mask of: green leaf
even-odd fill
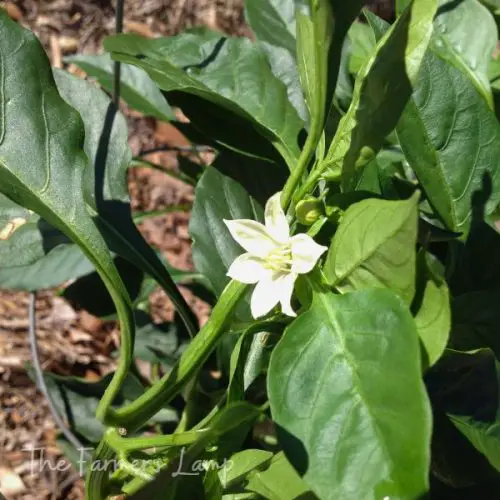
[[[430,51],[423,62],[427,71],[422,71],[414,96],[403,115],[397,129],[402,148],[410,165],[414,170],[430,202],[450,231],[468,233],[473,215],[473,197],[475,192],[480,190],[484,178],[493,184],[491,197],[486,203],[486,214],[492,213],[500,199],[500,178],[496,161],[491,161],[500,154],[500,127],[495,116],[488,108],[488,104],[462,72],[442,59],[434,52]],[[439,87],[434,86],[439,80]]]
[[[230,280],[226,275],[227,271],[235,258],[245,252],[232,237],[222,219],[249,219],[263,221],[263,211],[261,206],[247,194],[245,190],[236,182],[220,173],[216,169],[209,168],[203,174],[195,190],[195,199],[189,229],[193,244],[193,259],[197,270],[205,275],[218,297]],[[250,310],[246,301],[239,309],[239,318],[243,320],[250,320]]]
[[[312,500],[316,498],[309,490],[307,484],[303,481],[290,464],[282,451],[274,456],[268,466],[265,470],[255,470],[247,476],[246,490],[257,493],[261,498],[265,498],[271,500],[294,500],[299,498],[302,500]]]
[[[466,417],[453,415],[448,415],[451,421],[467,438],[478,451],[484,455],[495,469],[500,472],[500,419],[492,423],[477,421],[470,417]]]
[[[160,120],[169,121],[175,118],[172,110],[161,92],[144,70],[131,65],[123,64],[120,69],[121,75],[120,95],[123,100],[132,108],[141,112],[146,116],[151,116]],[[96,79],[109,93],[113,92],[114,78],[114,64],[109,54],[97,55],[77,55],[66,57],[65,62],[72,63],[78,66],[89,76]]]
[[[441,57],[462,71],[493,108],[493,104],[488,74],[490,60],[497,43],[498,35],[497,27],[494,19],[486,7],[476,0],[465,1],[454,4],[449,0],[440,0],[440,8],[434,22],[435,29],[433,39]],[[481,26],[481,30],[474,29],[477,26]]]
[[[266,55],[273,73],[286,87],[287,91],[288,99],[297,112],[298,115],[307,127],[309,116],[300,82],[296,59],[289,51],[284,48],[264,42],[257,42]]]
[[[417,295],[421,294],[418,298],[418,309],[415,318],[418,333],[424,349],[423,361],[424,367],[432,366],[438,361],[447,345],[451,327],[451,312],[449,291],[444,276],[443,266],[429,254],[421,252],[418,258],[417,268],[419,271],[418,276],[421,281],[420,290]]]
[[[133,320],[129,297],[114,265],[108,248],[88,211],[89,189],[99,191],[100,186],[84,184],[84,177],[89,171],[88,159],[81,147],[84,137],[84,128],[79,114],[61,98],[56,87],[48,59],[34,35],[9,19],[2,9],[0,13],[0,117],[0,191],[16,203],[36,212],[45,220],[75,242],[96,267],[114,300],[120,319],[123,345],[129,347],[133,336]],[[126,354],[119,363],[116,377],[101,401],[100,417],[105,418],[110,403],[125,378],[130,358]]]
[[[360,71],[375,49],[376,45],[376,40],[372,30],[369,25],[359,22],[354,22],[348,32],[348,36],[351,43],[350,47],[349,68],[350,72],[355,75]]]
[[[193,44],[200,48],[200,40],[190,34],[173,37],[150,40],[131,35],[119,35],[106,39],[105,48],[112,53],[114,59],[138,66],[145,70],[162,90],[196,96],[222,109],[251,124],[255,131],[272,144],[283,157],[291,169],[299,153],[297,139],[303,124],[287,97],[287,90],[283,83],[275,77],[263,51],[249,40],[242,38],[220,39],[205,58],[186,68],[186,64],[180,56],[186,51],[192,50]]]
[[[193,315],[169,274],[166,268],[135,226],[132,217],[127,182],[127,168],[131,159],[126,122],[122,114],[117,113],[110,99],[98,88],[63,71],[56,71],[55,76],[61,95],[81,114],[85,127],[85,138],[84,149],[94,168],[87,169],[83,188],[87,195],[87,202],[94,215],[94,220],[103,234],[110,249],[135,265],[144,272],[152,276],[164,290],[170,298],[193,335],[197,330],[197,325]]]
[[[71,243],[69,239],[44,221],[36,214],[13,202],[3,195],[0,196],[0,287],[10,289],[35,290],[57,286],[67,280],[77,278],[93,269],[92,265],[77,246]]]
[[[382,146],[384,138],[393,131],[403,110],[411,95],[412,86],[415,81],[432,32],[432,21],[437,8],[437,0],[422,0],[413,3],[403,14],[378,43],[375,52],[366,63],[357,78],[352,102],[346,115],[342,118],[336,134],[321,167],[335,175],[341,172],[343,186],[347,189],[352,189],[356,183],[356,172],[370,162]]]
[[[309,0],[306,1],[307,7],[303,9],[299,7],[302,2],[297,2],[296,16],[297,32],[297,56],[299,73],[302,87],[311,118],[311,123],[309,134],[319,138],[325,121],[326,107],[330,104],[327,100],[328,88],[328,73],[329,53],[335,25],[330,0],[316,0],[309,5]]]
[[[268,380],[268,389],[273,417],[278,427],[278,437],[288,458],[317,495],[324,500],[353,497],[367,499],[388,497],[403,498],[417,498],[427,490],[430,455],[429,451],[431,428],[430,407],[420,375],[420,356],[417,330],[410,312],[394,294],[387,290],[368,290],[340,295],[315,292],[312,306],[289,326],[272,355]]]
[[[267,347],[267,341],[270,333],[264,330],[268,325],[262,325],[262,331],[257,331],[257,325],[253,325],[244,331],[240,336],[231,354],[230,362],[229,379],[227,394],[227,404],[245,399],[245,392],[267,366],[269,359],[269,355]]]
[[[349,207],[343,216],[327,255],[324,269],[327,279],[338,288],[343,291],[353,290],[368,287],[388,287],[410,304],[415,292],[415,279],[416,247],[418,223],[418,193],[408,200],[402,201],[390,201],[375,199],[364,200]]]
[[[403,114],[397,128],[398,137],[408,162],[415,172],[430,202],[450,231],[468,233],[473,213],[472,201],[474,192],[479,191],[485,178],[492,183],[492,195],[486,204],[486,215],[491,214],[500,200],[500,178],[496,162],[491,160],[500,154],[500,125],[490,109],[490,94],[486,74],[486,59],[495,37],[489,14],[474,1],[463,3],[453,11],[444,9],[436,21],[437,30],[423,62],[423,68],[415,85],[413,96]],[[471,16],[485,25],[485,31],[479,36],[471,29]],[[447,33],[438,33],[439,28]],[[465,32],[464,40],[459,41]]]
[[[250,196],[259,202],[263,207],[268,199],[277,192],[282,190],[289,173],[285,166],[272,162],[239,154],[229,150],[224,150],[218,154],[215,160],[211,166],[223,174],[238,182],[247,192]]]
[[[245,3],[245,17],[247,22],[258,40],[273,46],[280,47],[286,49],[290,54],[295,55],[296,49],[295,5],[293,0],[253,0]]]
[[[236,453],[230,458],[231,464],[230,470],[219,471],[219,477],[223,484],[225,490],[229,490],[236,485],[245,481],[248,473],[258,468],[261,470],[273,457],[273,453],[268,451],[257,449],[247,449]]]

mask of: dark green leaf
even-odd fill
[[[415,323],[409,311],[393,293],[387,290],[368,290],[340,295],[329,293],[315,293],[312,306],[289,326],[272,355],[268,380],[268,388],[273,418],[278,426],[278,437],[290,461],[317,495],[323,499],[355,498],[372,499],[385,497],[416,498],[427,491],[430,457],[429,448],[431,428],[430,407],[420,375],[421,369],[418,336]]]
[[[492,184],[491,198],[486,202],[486,214],[492,213],[500,199],[500,177],[496,160],[500,154],[500,126],[483,94],[474,83],[464,64],[458,63],[451,52],[445,51],[443,38],[436,36],[423,62],[423,69],[420,73],[413,96],[402,116],[397,128],[398,137],[408,162],[415,172],[430,202],[450,231],[468,233],[473,215],[473,197],[475,192],[481,190],[482,183],[486,181]]]
[[[495,457],[496,440],[494,432],[499,412],[499,376],[498,363],[490,349],[483,349],[472,352],[461,352],[446,350],[444,356],[426,373],[426,385],[433,406],[435,431],[433,437],[433,468],[436,474],[454,487],[463,487],[498,478],[498,473],[490,464],[497,463]]]
[[[273,74],[264,52],[249,40],[242,38],[220,39],[214,48],[212,41],[210,41],[212,52],[207,54],[205,58],[188,67],[180,55],[187,50],[192,50],[192,46],[200,47],[200,40],[190,34],[150,40],[131,35],[118,35],[105,40],[105,46],[115,59],[141,67],[148,73],[161,89],[167,92],[177,92],[196,96],[215,105],[212,109],[219,107],[250,123],[256,131],[273,144],[292,169],[299,152],[297,140],[303,125],[295,110],[288,101],[286,88]]]
[[[259,202],[263,207],[268,199],[277,192],[282,190],[287,178],[288,172],[285,166],[264,160],[239,154],[229,150],[225,150],[219,154],[211,166],[223,174],[238,182],[247,192],[250,196]]]
[[[328,280],[342,291],[372,287],[387,287],[401,296],[408,304],[412,301],[415,291],[415,271],[418,218],[418,193],[408,200],[402,201],[390,201],[375,199],[364,200],[349,207],[343,216],[327,255],[324,269]]]
[[[345,188],[352,189],[356,180],[356,172],[371,161],[383,144],[383,139],[393,131],[403,110],[411,95],[412,85],[415,81],[432,32],[432,21],[437,8],[437,0],[422,0],[412,4],[377,44],[376,50],[359,73],[357,78],[352,102],[347,113],[342,120],[322,166],[333,174],[342,173],[342,181]]]
[[[451,345],[454,349],[461,350],[472,350],[487,347],[491,348],[499,360],[500,358],[500,310],[498,306],[500,302],[500,292],[477,291],[464,294],[454,298],[452,303],[453,317],[453,327],[452,332]]]
[[[121,80],[120,93],[121,97],[130,107],[139,111],[145,115],[150,116],[166,121],[174,119],[174,114],[161,92],[145,71],[134,66],[123,64],[121,67]],[[66,62],[72,63],[78,66],[89,76],[95,78],[109,93],[113,92],[114,78],[114,64],[111,58],[107,53],[102,55],[77,55],[64,58]]]
[[[466,417],[453,415],[449,415],[452,422],[467,438],[477,450],[483,454],[487,458],[489,462],[496,470],[500,472],[500,418],[493,423],[488,423],[476,421],[470,417]]]

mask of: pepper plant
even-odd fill
[[[0,218],[1,287],[31,290],[58,286],[61,294],[97,314],[118,319],[121,335],[116,371],[97,382],[45,374],[46,383],[73,433],[94,455],[85,461],[64,439],[59,442],[76,463],[86,467],[86,498],[336,499],[494,498],[500,472],[499,368],[500,298],[500,125],[497,118],[500,65],[496,56],[498,3],[492,0],[396,0],[393,24],[364,9],[362,0],[247,0],[245,12],[253,40],[197,28],[173,37],[150,39],[123,33],[105,39],[105,55],[67,58],[86,72],[91,81],[52,68],[35,36],[0,13]],[[196,189],[190,227],[195,272],[173,269],[142,237],[135,223],[155,214],[132,214],[126,184],[126,170],[146,161],[130,154],[125,119],[112,102],[113,60],[121,63],[121,97],[131,107],[159,120],[172,120],[193,144],[209,146],[215,153],[213,163],[204,166],[181,157],[178,177]],[[159,285],[178,311],[171,324],[152,324],[147,297]],[[201,329],[176,285],[183,284],[212,301],[212,313]],[[171,106],[180,108],[190,122],[176,123]],[[137,359],[151,363],[151,377],[139,371]]]

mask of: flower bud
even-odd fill
[[[299,202],[296,207],[296,216],[299,222],[307,226],[311,225],[319,219],[324,214],[324,210],[322,201],[314,197],[309,196]]]

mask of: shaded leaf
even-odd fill
[[[193,241],[193,259],[197,270],[205,275],[214,291],[219,296],[230,279],[226,276],[227,270],[236,257],[245,252],[232,237],[222,219],[242,219],[263,220],[263,211],[261,206],[247,194],[245,190],[236,182],[220,173],[211,167],[205,171],[196,188],[194,204],[189,228],[191,237]],[[239,318],[250,319],[250,313],[247,302],[239,310]]]
[[[87,197],[87,202],[94,215],[94,219],[111,250],[131,262],[141,270],[154,278],[167,294],[192,333],[197,332],[197,323],[187,304],[174,283],[166,268],[135,226],[131,213],[126,172],[131,159],[126,121],[122,115],[116,111],[110,99],[98,88],[63,71],[56,71],[55,77],[62,96],[81,114],[85,127],[85,138],[84,149],[94,168],[87,169],[83,187]]]

